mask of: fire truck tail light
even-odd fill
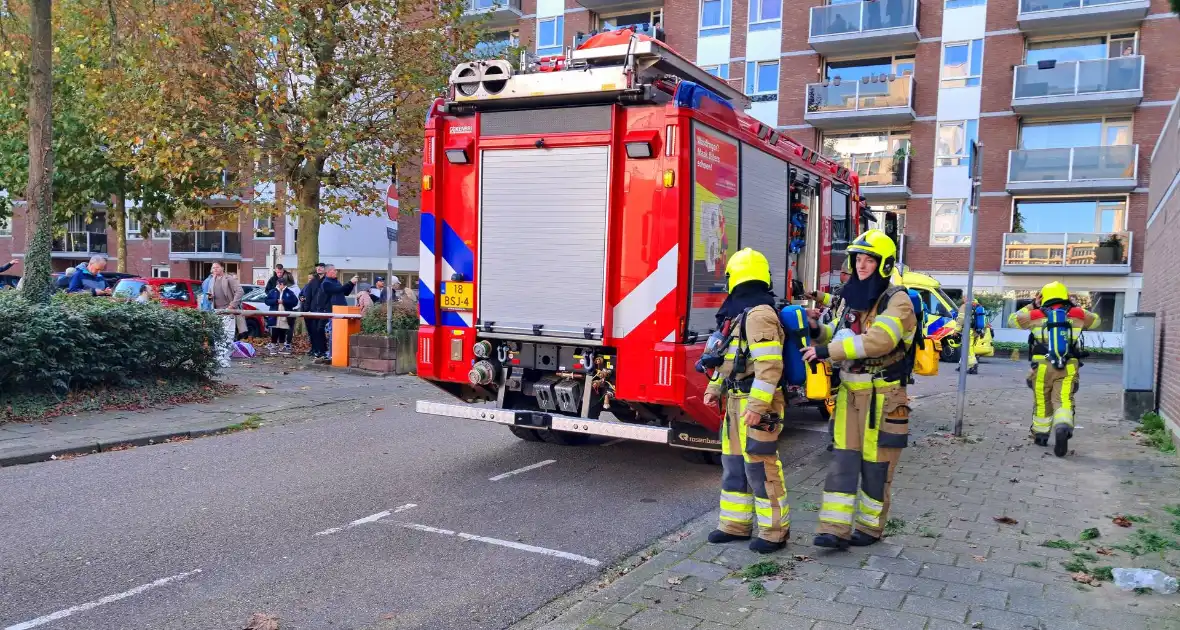
[[[666,188],[672,188],[675,182],[675,178],[674,171],[670,169],[664,171],[663,176],[663,183]]]
[[[448,148],[445,151],[448,162],[455,164],[467,164],[469,160],[465,149],[452,149]]]
[[[422,189],[426,191],[432,190],[432,186],[433,180],[432,176],[428,175],[424,175],[422,178]]]

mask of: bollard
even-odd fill
[[[350,366],[349,347],[349,337],[360,332],[360,319],[351,319],[333,318],[331,345],[331,366],[336,367],[346,367]],[[361,308],[353,306],[333,306],[333,314],[361,315]]]

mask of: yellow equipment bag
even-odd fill
[[[933,340],[926,338],[922,338],[916,344],[914,351],[914,371],[917,375],[924,376],[934,376],[938,375],[939,369],[939,362],[938,357]]]
[[[811,362],[806,372],[805,385],[805,395],[810,400],[827,400],[831,395],[831,372],[829,364],[822,362]]]

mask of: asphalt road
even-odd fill
[[[599,571],[716,505],[719,468],[686,462],[678,450],[629,442],[570,447],[522,442],[501,426],[417,415],[411,410],[415,397],[442,399],[435,389],[409,379],[387,381],[394,391],[379,398],[347,402],[312,421],[266,426],[256,431],[0,470],[0,629],[237,629],[256,611],[278,616],[284,630],[336,628],[504,628],[558,595],[596,576]],[[822,431],[791,429],[781,440],[786,465],[824,445]],[[494,481],[490,478],[548,460],[554,462]],[[402,508],[399,512],[347,527],[352,522]],[[44,620],[58,611],[72,611],[68,616]],[[819,429],[818,415],[804,426]]]
[[[626,441],[570,448],[519,441],[501,426],[417,415],[412,410],[416,398],[444,399],[436,390],[413,379],[388,379],[379,397],[344,400],[314,420],[283,424],[282,417],[256,431],[0,470],[0,630],[63,629],[237,629],[255,612],[277,615],[286,630],[338,628],[504,628],[562,593],[595,577],[602,569],[715,506],[719,469],[685,461],[678,450]],[[817,413],[809,413],[790,424],[779,445],[786,466],[823,447],[827,439]],[[968,381],[972,389],[1023,386],[1025,364],[991,358]],[[919,397],[953,390],[957,377],[953,365],[942,364],[939,377],[919,379],[910,392]],[[1081,382],[1118,382],[1120,365],[1095,363],[1084,367]]]

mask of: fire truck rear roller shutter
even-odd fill
[[[788,174],[786,163],[748,145],[742,144],[741,175],[742,204],[741,219],[741,247],[750,247],[764,253],[770,264],[773,290],[778,297],[786,298],[788,207],[789,203]]]
[[[532,331],[538,324],[543,335],[581,338],[590,327],[595,338],[602,337],[609,167],[610,155],[607,146],[542,149],[487,150],[482,153],[480,273],[478,283],[481,322],[493,322],[496,330],[507,332]]]
[[[612,106],[601,106],[575,107],[510,111],[484,112],[480,117],[480,134],[485,137],[530,134],[545,134],[601,131],[610,130]]]

